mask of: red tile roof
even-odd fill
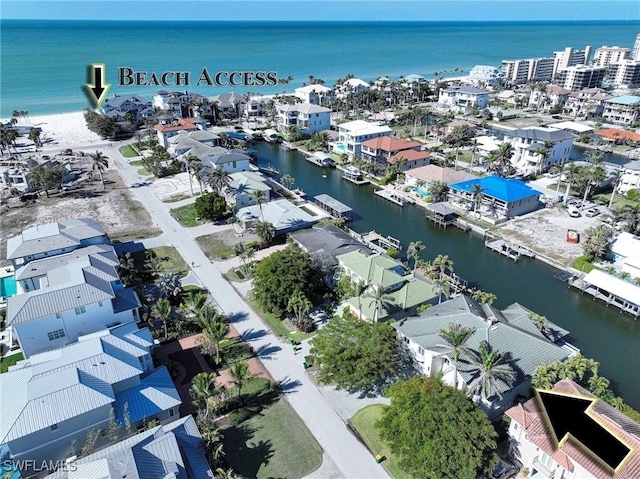
[[[628,139],[635,142],[640,142],[640,135],[626,130],[612,128],[600,130],[594,133],[608,139],[616,141],[619,140]]]
[[[617,472],[613,473],[604,467],[583,449],[579,447],[572,441],[567,441],[558,449],[547,427],[537,400],[533,398],[508,410],[506,414],[524,428],[530,441],[550,456],[564,468],[571,471],[576,463],[589,472],[595,479],[640,479],[640,425],[603,401],[598,401],[592,411],[592,416],[628,445],[632,447],[631,455]],[[577,394],[584,396],[595,397],[569,379],[563,379],[554,385],[553,390]]]
[[[158,124],[154,126],[155,130],[162,132],[188,130],[186,131],[195,130],[199,128],[190,120],[193,120],[189,118],[179,118],[173,121],[171,125],[162,125]],[[177,125],[175,124],[177,121]]]
[[[384,136],[366,141],[361,145],[374,149],[379,149],[387,151],[394,151],[412,149],[420,147],[421,143],[414,141],[409,141],[409,140],[393,138],[388,136]]]
[[[408,161],[415,161],[424,160],[430,157],[430,152],[425,150],[426,151],[417,151],[412,149],[410,150],[404,150],[390,157],[387,161],[388,163],[393,164],[400,158],[404,158]]]

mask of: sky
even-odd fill
[[[623,0],[501,0],[496,1],[468,0],[343,0],[339,1],[323,0],[134,0],[127,1],[103,0],[87,1],[83,0],[1,0],[0,5],[0,18],[5,19],[132,20],[238,20],[267,21],[271,20],[298,21],[320,20],[362,21],[504,21],[621,20],[640,21],[640,2]]]

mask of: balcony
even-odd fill
[[[533,473],[531,476],[532,479],[554,479],[555,474],[555,470],[552,470],[541,462],[536,457],[532,464],[532,469]]]

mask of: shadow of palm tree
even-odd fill
[[[245,312],[235,312],[228,315],[228,319],[230,323],[235,323],[244,321],[248,318],[248,314]]]
[[[275,451],[270,441],[261,440],[257,442],[252,441],[256,431],[247,423],[227,429],[224,434],[224,442],[227,456],[227,460],[234,470],[245,477],[252,478],[256,478],[261,467],[268,464]]]
[[[282,349],[280,346],[273,346],[269,343],[262,346],[255,350],[255,354],[262,360],[265,359],[271,359],[271,355],[278,351]]]
[[[255,330],[252,328],[242,333],[241,336],[243,341],[247,342],[264,337],[267,333],[267,331],[263,329],[259,330]]]
[[[288,376],[278,382],[277,384],[280,390],[281,391],[286,394],[296,392],[296,388],[298,388],[302,383],[298,380],[292,380]]]

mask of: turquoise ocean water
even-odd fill
[[[196,76],[204,66],[211,72],[226,71],[276,71],[279,77],[294,77],[289,86],[263,87],[191,87],[187,89],[208,96],[228,91],[270,94],[292,89],[308,81],[309,74],[323,79],[329,84],[350,73],[369,81],[383,75],[394,77],[415,73],[430,77],[436,72],[447,70],[449,76],[461,74],[451,71],[456,68],[466,73],[476,64],[499,65],[502,59],[548,56],[566,47],[614,45],[631,47],[640,28],[640,22],[529,22],[499,23],[426,22],[414,23],[386,22],[364,23],[342,22],[125,22],[1,20],[0,117],[7,118],[16,109],[29,111],[30,115],[77,111],[90,105],[82,87],[88,80],[88,65],[98,62],[106,64],[107,82],[112,84],[109,94],[136,93],[151,98],[161,87],[117,87],[117,68],[127,66],[140,71],[189,71]],[[185,87],[166,87],[171,90]]]

